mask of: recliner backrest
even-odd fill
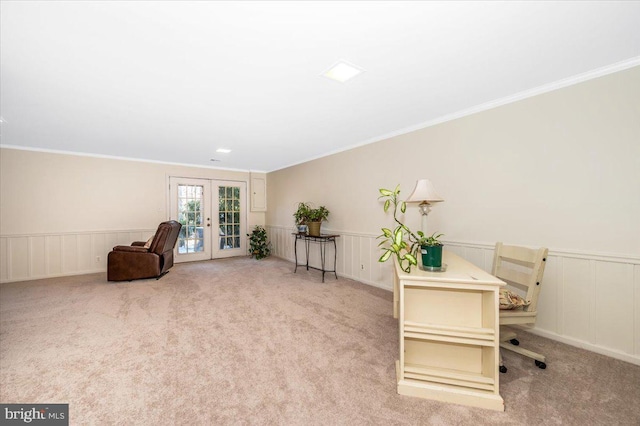
[[[173,250],[175,246],[179,232],[182,226],[179,222],[172,220],[163,222],[159,225],[149,250],[151,252],[161,255],[167,251]]]

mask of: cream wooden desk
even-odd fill
[[[499,392],[499,325],[498,300],[499,290],[505,283],[455,254],[445,251],[443,255],[443,264],[447,265],[446,272],[426,272],[415,266],[409,274],[402,271],[395,260],[394,289],[394,317],[399,318],[399,359],[396,363],[397,389],[399,394],[503,411],[505,406]]]

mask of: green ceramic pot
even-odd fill
[[[443,247],[442,245],[430,246],[426,246],[422,245],[421,248],[422,263],[425,268],[440,268],[442,265],[442,251]]]

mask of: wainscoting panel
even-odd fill
[[[45,237],[46,245],[45,268],[46,272],[45,276],[58,276],[63,274],[62,261],[63,250],[62,249],[62,235],[49,235]],[[25,277],[25,279],[29,279],[32,277]],[[33,277],[38,277],[38,275],[33,275]],[[21,275],[14,275],[18,277]]]
[[[0,282],[8,281],[9,260],[7,255],[9,252],[8,246],[9,242],[7,238],[0,238]]]
[[[107,256],[114,245],[128,245],[135,241],[145,241],[154,234],[155,229],[149,230],[104,231],[52,234],[41,234],[0,236],[0,283],[5,282],[20,281],[89,273],[104,272],[107,266]]]
[[[562,259],[562,298],[563,304],[561,308],[562,315],[560,319],[561,322],[557,330],[550,330],[575,337],[575,338],[586,341],[594,341],[595,334],[594,329],[594,324],[591,323],[592,316],[591,311],[595,296],[594,291],[594,285],[593,272],[590,266],[590,260],[569,258],[567,259]],[[546,283],[544,283],[545,287],[546,292]]]
[[[632,333],[635,335],[634,348],[634,352],[636,355],[640,355],[640,265],[634,265],[634,293],[635,297],[634,312],[634,329],[635,333]]]
[[[539,314],[536,326],[529,331],[537,334],[629,362],[640,365],[640,257],[624,257],[605,254],[582,253],[551,249],[548,257],[538,307]],[[342,235],[338,239],[338,275],[392,291],[392,262],[381,263],[377,261],[381,254],[378,244],[377,236],[343,231],[325,229],[324,231]],[[490,273],[492,266],[494,245],[452,241],[445,241],[446,249],[457,254]],[[268,235],[274,246],[274,255],[293,262],[292,228],[267,226]]]
[[[633,265],[595,261],[595,297],[596,303],[593,303],[595,310],[594,324],[596,344],[606,347],[610,347],[625,353],[632,353],[634,349],[634,335],[629,332],[634,322],[634,301],[632,295],[634,294]],[[620,326],[620,324],[630,324],[629,328]]]
[[[352,277],[354,276],[353,271],[354,266],[356,263],[352,261],[354,256],[353,249],[353,237],[349,235],[344,235],[338,238],[341,241],[342,245],[340,253],[340,257],[343,261],[338,270],[341,274],[347,276]]]
[[[29,255],[29,249],[30,243],[29,239],[15,238],[8,239],[8,247],[10,255],[8,259],[9,275],[13,270],[22,275],[26,275],[30,274],[31,257]]]
[[[74,234],[70,235],[62,235],[62,270],[64,274],[68,274],[74,271],[82,271],[83,269],[78,268],[79,261],[78,260],[78,252],[77,248],[79,235]]]

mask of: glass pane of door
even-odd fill
[[[216,228],[218,235],[213,248],[214,252],[213,257],[216,258],[234,256],[246,256],[246,183],[242,182],[222,181],[213,181],[213,186],[214,196],[217,200],[214,213],[214,217],[217,221]]]
[[[204,206],[204,187],[200,185],[191,185],[179,184],[177,189],[178,191],[178,221],[183,225],[180,232],[177,244],[179,254],[195,253],[204,251],[204,233],[203,220],[204,214],[203,210]]]
[[[171,218],[180,222],[182,226],[175,249],[174,261],[178,263],[188,261],[205,260],[211,258],[211,248],[212,244],[211,235],[211,180],[205,179],[170,177]]]
[[[220,186],[219,191],[218,215],[219,219],[219,250],[227,250],[240,248],[241,235],[240,232],[240,187]]]

